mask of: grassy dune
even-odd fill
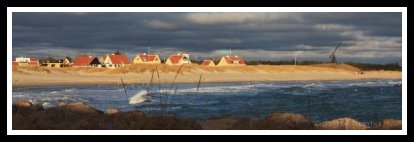
[[[361,70],[352,66],[344,64],[324,64],[293,66],[295,65],[255,65],[227,67],[210,67],[195,64],[191,65],[183,65],[179,73],[179,77],[176,79],[176,83],[196,83],[201,73],[203,75],[202,83],[215,82],[234,82],[257,81],[291,81],[314,80],[347,80],[370,79],[401,79],[402,75],[400,71],[363,71],[363,74],[358,74]],[[71,85],[94,84],[119,84],[121,76],[126,83],[148,83],[151,79],[153,73],[157,75],[157,80],[153,83],[170,83],[174,78],[180,66],[171,66],[163,64],[159,65],[138,65],[134,64],[123,67],[114,69],[81,67],[73,68],[56,68],[34,67],[13,67],[12,72],[13,86],[33,86],[56,85]]]

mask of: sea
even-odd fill
[[[148,115],[172,115],[184,118],[191,118],[199,120],[232,115],[254,119],[264,119],[268,114],[277,112],[284,113],[294,113],[301,114],[308,118],[315,123],[342,117],[347,117],[355,119],[362,122],[378,122],[386,118],[395,119],[401,119],[402,115],[402,85],[401,80],[355,80],[353,81],[297,81],[275,82],[256,82],[222,83],[166,84],[139,84],[113,85],[54,86],[40,87],[13,87],[12,94],[12,98],[13,102],[27,100],[35,104],[41,104],[45,108],[55,107],[61,102],[69,103],[74,102],[84,102],[100,110],[104,111],[109,108],[117,108],[123,111],[132,111],[136,110],[143,111]]]

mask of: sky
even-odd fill
[[[171,54],[186,51],[190,53],[190,58],[199,60],[217,58],[230,54],[241,56],[247,60],[267,60],[271,61],[284,60],[293,60],[296,56],[297,60],[329,61],[329,56],[338,44],[342,43],[335,54],[338,62],[391,63],[402,63],[402,13],[393,13],[345,12],[339,13],[331,12],[327,13],[321,12],[267,12],[205,13],[201,12],[193,13],[178,13],[130,12],[126,13],[114,12],[103,13],[99,12],[88,13],[40,12],[14,12],[12,19],[12,48],[13,58],[19,56],[28,56],[40,58],[45,58],[49,56],[57,58],[62,58],[66,56],[75,57],[81,54],[89,54],[97,56],[118,51],[125,53],[131,58],[138,54],[146,52],[160,54],[162,58],[166,58]]]

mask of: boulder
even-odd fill
[[[58,106],[61,107],[66,105],[66,103],[64,102],[59,102]]]
[[[235,116],[225,116],[227,117],[216,118],[210,119],[204,122],[200,123],[201,127],[206,130],[228,130],[232,129],[235,124],[241,120],[242,120],[242,118]]]
[[[386,120],[383,120],[380,126],[380,129],[385,130],[402,130],[402,121],[400,120],[388,119],[384,119]]]
[[[324,130],[365,130],[369,128],[368,126],[357,121],[353,119],[349,118],[338,118],[340,119],[335,119],[330,121],[326,121],[318,124],[316,126],[317,129]]]
[[[120,110],[116,108],[108,108],[105,113],[105,114],[110,115],[115,114],[120,112]]]
[[[266,120],[272,121],[276,121],[291,122],[309,122],[309,120],[304,117],[304,116],[300,114],[286,113],[272,113],[266,117]]]
[[[28,101],[18,101],[20,102],[16,102],[15,105],[19,107],[29,107],[34,105],[30,102]]]
[[[92,113],[96,113],[99,111],[94,108],[83,102],[78,102],[74,103],[69,103],[63,106],[60,106],[60,108],[72,110],[81,112]]]
[[[14,112],[18,110],[33,111],[35,111],[44,110],[43,106],[40,104],[34,104],[28,101],[21,101],[17,102],[12,105],[13,109],[13,113]]]
[[[265,118],[261,125],[263,126],[260,126],[264,129],[271,129],[278,130],[276,129],[291,130],[307,130],[314,129],[314,124],[302,115],[301,114],[285,113],[271,113]]]

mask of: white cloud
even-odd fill
[[[317,24],[313,26],[315,27],[314,28],[318,30],[327,31],[346,31],[353,30],[354,28],[353,26],[349,26],[338,24]]]
[[[148,20],[150,21],[145,21],[146,24],[151,27],[157,29],[173,29],[177,28],[177,26],[173,24],[164,22],[159,20]]]
[[[199,24],[203,24],[207,25],[212,24],[235,23],[256,22],[272,21],[274,20],[290,18],[295,19],[300,19],[299,15],[298,15],[294,13],[191,13],[185,16],[185,18],[191,22],[194,23]]]
[[[237,39],[212,39],[213,42],[227,44],[240,44],[243,42],[241,40]]]

